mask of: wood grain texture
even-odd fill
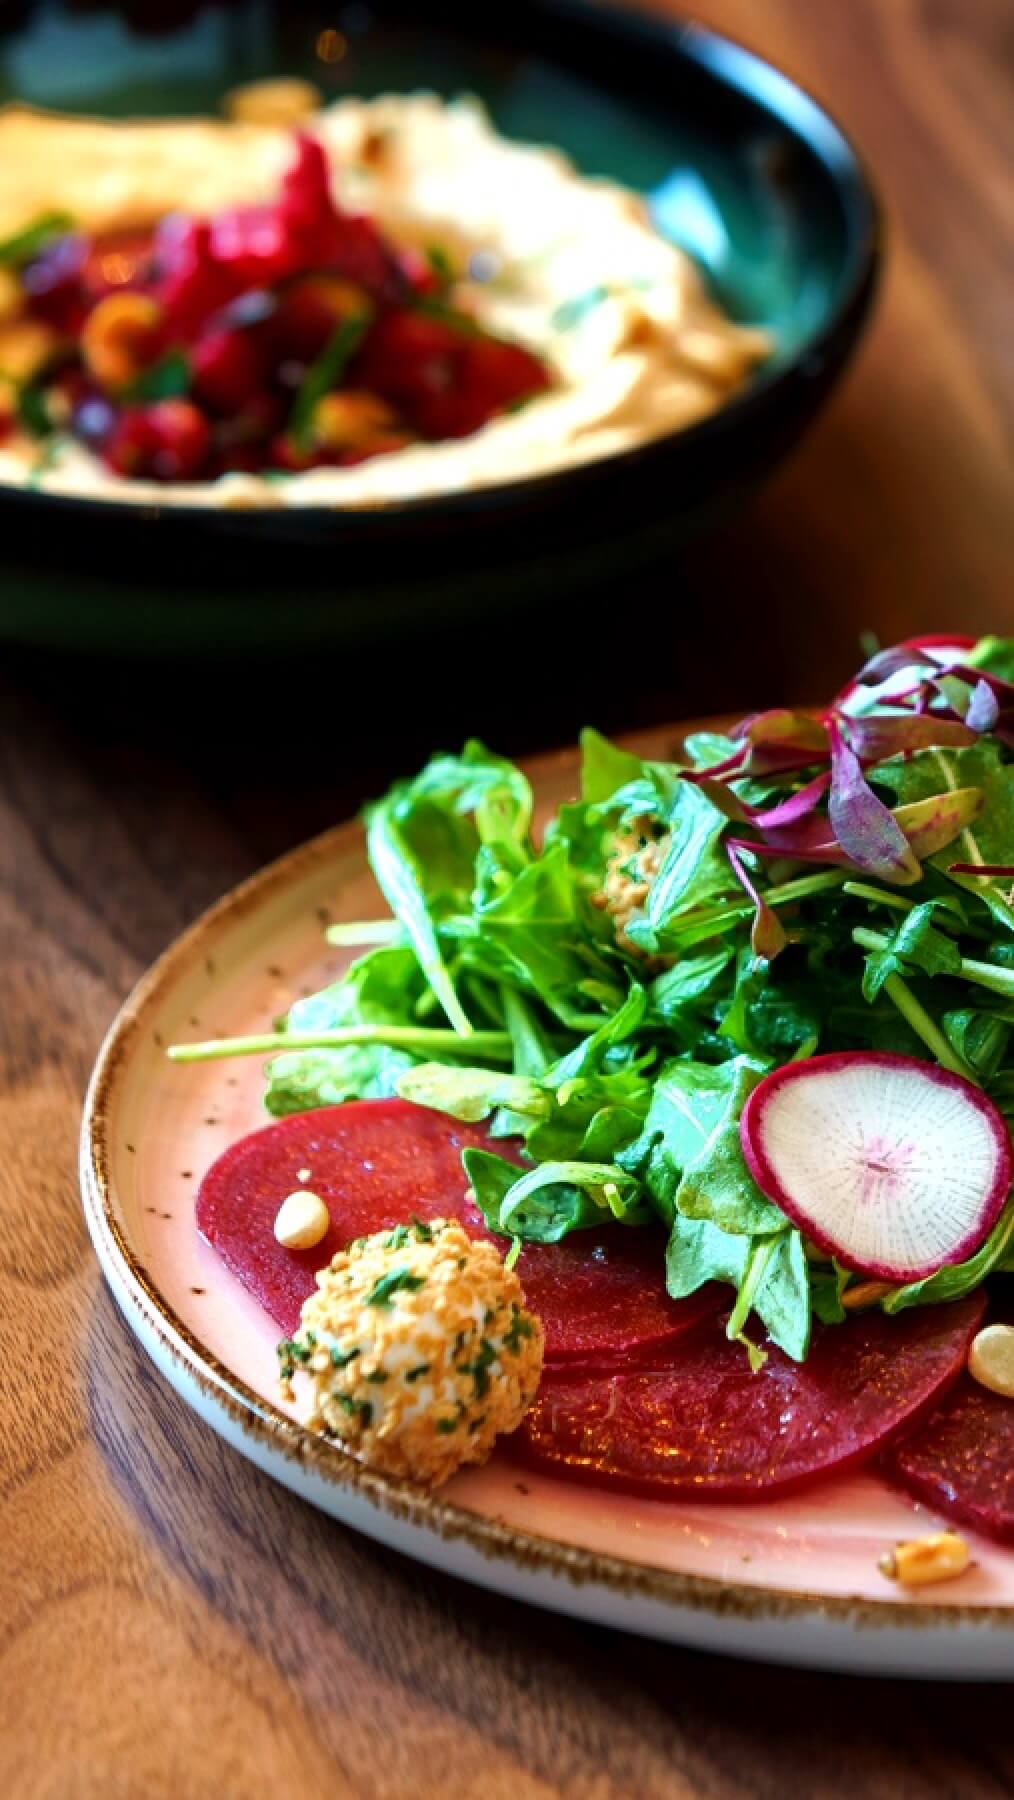
[[[0,683],[0,1792],[13,1800],[393,1797],[540,1800],[542,1796],[851,1797],[993,1800],[1014,1790],[1009,1694],[988,1688],[957,1693],[776,1672],[640,1644],[482,1596],[344,1532],[259,1476],[190,1416],[143,1359],[103,1290],[79,1218],[74,1161],[80,1097],[101,1031],[138,971],[200,908],[260,861],[342,814],[436,741],[477,729],[512,750],[566,739],[587,715],[609,726],[819,694],[851,666],[858,629],[872,624],[885,641],[914,629],[1014,627],[1006,580],[1014,544],[1009,438],[1014,399],[1009,361],[1011,16],[1006,0],[697,0],[696,17],[743,37],[813,86],[855,133],[877,172],[892,216],[892,257],[884,295],[864,351],[825,418],[746,517],[688,555],[673,577],[683,604],[617,683],[614,616],[589,617],[579,651],[568,623],[498,647],[501,678],[477,682],[468,644],[435,638],[377,675],[338,664],[216,676],[8,655]]]

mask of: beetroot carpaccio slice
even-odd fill
[[[1014,1545],[1014,1400],[990,1391],[965,1374],[912,1432],[890,1448],[882,1462],[887,1475],[914,1496],[956,1523],[967,1525],[1005,1544]]]
[[[985,1306],[979,1295],[961,1301],[887,1317],[871,1313],[834,1327],[817,1327],[807,1362],[798,1365],[773,1346],[762,1369],[753,1374],[742,1346],[728,1341],[717,1320],[702,1327],[667,1356],[665,1367],[584,1379],[551,1371],[511,1445],[512,1456],[547,1472],[661,1499],[735,1500],[766,1499],[869,1458],[925,1412],[958,1377]]]
[[[227,1149],[204,1175],[197,1198],[196,1225],[220,1258],[287,1335],[296,1330],[303,1301],[314,1291],[314,1273],[353,1238],[387,1228],[411,1218],[456,1217],[477,1237],[489,1237],[481,1213],[467,1198],[460,1151],[470,1146],[519,1155],[518,1145],[491,1140],[481,1127],[459,1123],[438,1112],[396,1099],[352,1102],[292,1115],[248,1135]],[[528,1304],[544,1320],[547,1361],[580,1364],[583,1369],[638,1366],[664,1353],[674,1340],[715,1312],[723,1298],[715,1285],[684,1301],[671,1300],[664,1290],[664,1233],[613,1225],[576,1234],[561,1244],[526,1247],[517,1265]],[[332,1223],[325,1240],[308,1252],[282,1248],[273,1235],[274,1218],[284,1198],[304,1184],[327,1204]]]

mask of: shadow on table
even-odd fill
[[[807,1768],[806,1793],[830,1796],[898,1792],[888,1772],[914,1800],[961,1792],[972,1767],[995,1769],[996,1792],[1009,1791],[1013,1774],[1003,1722],[1010,1699],[1003,1688],[835,1678],[687,1652],[539,1612],[435,1573],[340,1527],[244,1462],[186,1408],[140,1352],[103,1288],[97,1295],[87,1346],[90,1425],[116,1492],[175,1579],[183,1581],[273,1667],[291,1700],[309,1713],[324,1745],[341,1745],[349,1767],[348,1714],[356,1694],[375,1707],[378,1688],[403,1694],[405,1714],[372,1721],[377,1746],[419,1707],[480,1734],[541,1780],[552,1783],[568,1768],[567,1792],[606,1795],[653,1791],[665,1772],[683,1771],[680,1792],[783,1796]]]

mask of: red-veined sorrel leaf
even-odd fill
[[[836,720],[829,721],[832,769],[832,779],[829,801],[829,817],[837,842],[857,867],[897,885],[908,885],[920,879],[922,871],[899,822],[876,796],[865,779],[856,753],[845,740]]]
[[[910,639],[878,652],[868,660],[855,677],[852,685],[875,686],[901,670],[912,667],[949,665],[954,659],[945,653],[973,649],[976,639],[962,634],[931,634]]]
[[[866,715],[848,719],[846,725],[848,743],[863,764],[875,763],[904,754],[935,747],[957,747],[970,745],[976,741],[977,729],[955,718],[947,719],[928,713],[912,713],[903,715]]]
[[[753,902],[755,909],[755,915],[751,931],[751,946],[754,956],[771,961],[786,947],[787,939],[783,927],[774,910],[760,894],[749,875],[736,848],[727,845],[727,853],[735,875]]]
[[[748,809],[748,817],[762,830],[792,825],[813,811],[830,784],[830,771],[821,773],[789,797],[766,809]]]
[[[982,789],[970,787],[941,793],[893,809],[893,816],[905,836],[914,855],[923,860],[947,846],[958,834],[975,820],[982,808],[984,798]]]
[[[1014,877],[1014,864],[982,864],[956,863],[948,866],[948,872],[981,878],[1008,877]]]

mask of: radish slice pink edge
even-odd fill
[[[750,1095],[740,1120],[743,1154],[758,1185],[814,1243],[848,1267],[893,1283],[920,1279],[969,1255],[981,1242],[1001,1212],[1013,1178],[1011,1140],[1002,1113],[979,1089],[958,1075],[914,1058],[881,1051],[821,1055],[774,1070]]]
[[[956,1303],[912,1310],[895,1317],[871,1312],[839,1326],[817,1328],[807,1363],[795,1364],[773,1346],[762,1369],[754,1375],[742,1346],[729,1342],[717,1320],[682,1340],[659,1369],[586,1379],[547,1369],[535,1403],[507,1447],[512,1458],[559,1476],[661,1499],[761,1501],[866,1460],[918,1420],[961,1374],[971,1340],[982,1319],[986,1300],[979,1293]]]

